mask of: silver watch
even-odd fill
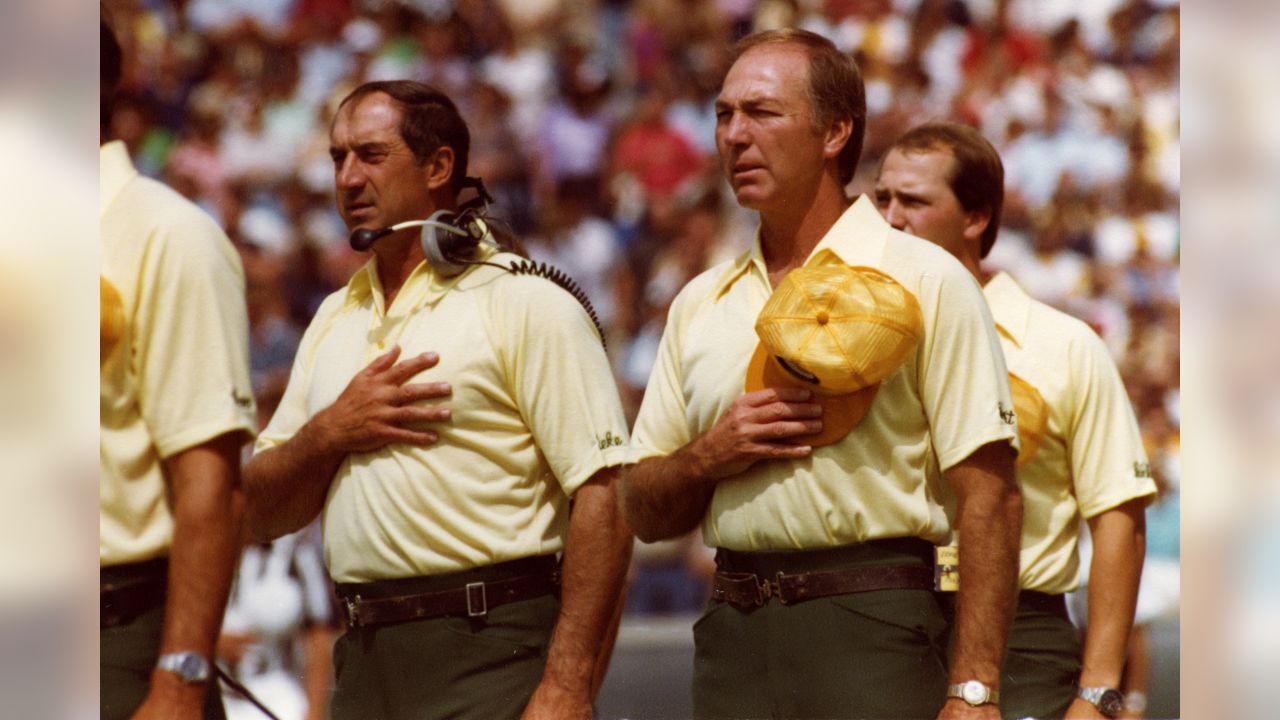
[[[947,698],[959,698],[971,706],[976,706],[989,703],[998,704],[999,692],[978,680],[969,680],[963,683],[947,686]]]
[[[195,652],[186,651],[163,654],[158,660],[156,667],[175,674],[186,683],[199,683],[208,680],[210,675],[210,666],[208,660],[203,656]]]
[[[1095,706],[1099,712],[1108,718],[1116,718],[1123,712],[1125,704],[1123,695],[1117,689],[1105,687],[1081,687],[1077,693],[1078,697]]]

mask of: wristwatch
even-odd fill
[[[203,656],[195,652],[186,651],[163,654],[158,660],[156,667],[175,674],[186,683],[199,683],[208,680],[210,673],[210,666],[208,660]]]
[[[1106,718],[1117,718],[1124,709],[1124,697],[1117,689],[1105,687],[1083,687],[1078,690],[1078,697],[1095,706]]]
[[[978,680],[969,680],[963,683],[947,686],[947,698],[959,698],[971,706],[976,706],[988,703],[996,704],[999,700],[999,692]]]

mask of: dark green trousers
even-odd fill
[[[331,720],[499,720],[519,718],[542,677],[552,632],[561,606],[554,594],[491,608],[483,618],[445,617],[349,629],[336,643],[334,652],[336,683],[331,710]],[[488,580],[483,568],[442,578],[416,578],[364,586],[339,586],[340,595],[354,594],[356,587],[364,598],[435,591],[467,582]]]
[[[149,689],[150,677],[158,659],[164,611],[162,604],[126,623],[100,630],[100,716],[102,720],[124,720],[130,717],[142,703]],[[221,720],[225,717],[216,680],[208,681],[203,719],[208,720]]]
[[[1071,623],[1064,610],[1046,606],[1041,596],[1040,602],[1029,601],[1025,594],[1020,599],[1012,628],[1001,680],[1001,713],[1004,718],[1062,718],[1074,698],[1081,669],[1082,648],[1078,629]]]
[[[773,597],[762,607],[746,609],[713,600],[694,627],[695,651],[693,694],[694,716],[700,720],[762,718],[933,718],[943,705],[947,680],[945,661],[947,625],[933,592],[917,590],[886,590],[830,597],[783,605]],[[772,576],[778,572],[799,573],[868,564],[931,564],[931,546],[925,543],[916,551],[901,552],[872,544],[800,553],[720,553],[717,560],[722,570]]]

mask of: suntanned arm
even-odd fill
[[[160,653],[191,651],[212,660],[238,555],[243,502],[240,492],[240,447],[250,438],[242,432],[231,432],[178,453],[162,462],[171,488],[174,529],[169,561],[169,575]],[[149,693],[133,718],[199,718],[206,691],[216,691],[211,683],[187,684],[171,671],[153,670]]]
[[[336,633],[332,627],[323,624],[310,627],[303,631],[303,647],[304,661],[302,681],[308,707],[306,720],[325,720],[328,716],[328,706],[334,683],[333,650]]]
[[[631,553],[632,535],[622,518],[615,492],[616,469],[606,468],[596,473],[575,493],[562,565],[561,610],[551,641],[544,674],[524,713],[525,720],[590,720],[601,647],[616,629],[615,618]]]
[[[451,415],[448,407],[416,405],[419,401],[448,396],[451,387],[445,382],[406,384],[409,378],[439,363],[437,354],[426,353],[395,363],[401,348],[396,347],[377,358],[355,376],[333,404],[316,414],[287,442],[255,455],[244,470],[248,535],[254,541],[268,541],[303,528],[319,514],[335,474],[346,457],[352,453],[371,451],[394,442],[428,446],[439,438],[435,432],[409,427],[420,423],[445,421]]]
[[[943,474],[957,495],[957,526],[961,551],[961,581],[957,601],[954,654],[952,659],[949,685],[976,679],[998,690],[1003,659],[1017,594],[1017,578],[1022,518],[1022,500],[1016,481],[1013,449],[1006,441],[986,444]],[[945,702],[938,718],[1000,718],[998,707],[992,703],[971,707],[961,699],[953,698]]]
[[[1087,519],[1093,543],[1093,557],[1090,568],[1088,591],[1088,621],[1079,687],[1120,687],[1127,654],[1127,644],[1132,628],[1145,552],[1145,499],[1137,498]],[[1067,718],[1104,718],[1095,706],[1077,698],[1068,709]]]
[[[621,480],[621,496],[627,523],[642,542],[653,542],[680,536],[692,530],[703,519],[717,483],[740,474],[760,460],[804,458],[811,454],[811,447],[788,444],[782,441],[795,436],[814,433],[821,429],[820,406],[810,402],[810,391],[796,388],[761,389],[738,397],[712,428],[670,455],[645,459],[627,469]]]

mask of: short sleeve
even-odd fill
[[[1154,499],[1156,489],[1138,425],[1121,378],[1102,340],[1088,330],[1071,343],[1069,371],[1073,374],[1068,454],[1076,497],[1083,516],[1089,518],[1136,498]]]
[[[340,291],[329,296],[321,305],[299,343],[285,390],[269,422],[259,435],[255,447],[255,453],[283,444],[293,437],[310,419],[307,394],[311,385],[310,376],[317,352],[317,346],[320,337],[346,293]]]
[[[571,494],[602,468],[624,464],[628,436],[624,414],[605,350],[593,322],[574,296],[546,279],[527,276],[502,278],[510,290],[494,294],[494,302],[502,305],[493,309],[494,338],[518,408],[531,431],[535,441],[566,494]]]
[[[256,428],[256,415],[249,374],[248,351],[248,323],[243,272],[238,256],[221,230],[208,217],[193,212],[157,232],[144,263],[140,297],[135,317],[136,326],[134,357],[140,379],[139,398],[142,415],[161,457],[168,457],[229,432],[241,431],[252,435]]]
[[[680,353],[682,326],[678,319],[677,309],[681,305],[678,298],[671,308],[632,434],[627,462],[635,463],[649,457],[670,455],[692,440],[682,388]]]
[[[939,276],[932,297],[920,297],[927,331],[921,345],[918,368],[920,392],[941,471],[945,471],[964,460],[982,446],[993,442],[1008,441],[1016,450],[1018,441],[1006,366],[992,317],[979,287],[969,275],[957,273]]]

